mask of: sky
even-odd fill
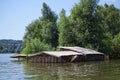
[[[25,33],[25,30],[26,26],[36,19],[38,19],[41,15],[42,4],[43,2],[47,3],[50,8],[57,14],[59,15],[60,12],[63,7],[66,11],[66,14],[69,15],[70,13],[71,8],[76,4],[74,3],[78,3],[80,1],[78,0],[0,0],[0,39],[7,39],[22,40]],[[120,9],[120,0],[100,0],[99,4],[102,5],[106,4],[104,3],[110,4],[114,4],[115,6],[116,7]]]

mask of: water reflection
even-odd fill
[[[27,75],[31,75],[35,76],[31,78],[33,79],[27,79],[26,77],[26,80],[94,80],[92,79],[96,80],[97,79],[93,78],[98,76],[99,77],[100,70],[101,68],[101,64],[103,64],[103,62],[95,62],[97,63],[93,62],[95,63],[91,62],[87,62],[89,63],[60,63],[62,64],[56,63],[31,63],[25,66],[25,74]]]
[[[120,60],[112,60],[108,62],[89,62],[71,63],[28,63],[28,64],[25,62],[18,62],[18,60],[9,58],[10,55],[6,54],[0,54],[0,80],[119,80],[120,78]]]

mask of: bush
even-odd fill
[[[118,58],[120,58],[120,33],[117,35],[116,35],[112,41],[112,49],[113,53],[112,56]]]
[[[52,49],[51,46],[40,41],[40,40],[36,38],[29,41],[26,41],[26,45],[24,49],[23,48],[22,53],[27,54],[35,53],[43,51],[51,50]]]

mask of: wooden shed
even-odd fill
[[[83,55],[80,53],[75,52],[71,51],[45,51],[43,52],[29,55],[29,62],[33,62],[37,63],[35,62],[44,63],[57,63],[70,62],[79,62],[83,60]]]
[[[15,58],[25,58],[28,59],[26,60],[30,62],[41,63],[57,63],[70,62],[74,62],[89,61],[102,61],[106,58],[103,58],[106,56],[102,53],[98,52],[94,50],[84,48],[80,47],[60,47],[60,51],[45,51],[33,54],[26,55],[24,54],[15,54],[10,57]]]
[[[104,56],[105,56],[103,53],[95,51],[95,50],[88,49],[80,47],[60,47],[60,50],[63,51],[71,51],[75,52],[82,53],[84,58],[84,61],[103,61],[104,60]]]

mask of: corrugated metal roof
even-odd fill
[[[80,47],[60,47],[60,48],[69,50],[73,51],[84,54],[84,55],[89,54],[103,54],[103,53],[95,51],[95,50],[88,49]]]
[[[50,52],[46,51],[44,52],[42,52],[53,56],[59,57],[63,56],[76,55],[84,55],[81,53],[79,53],[71,51],[48,51]]]
[[[36,56],[43,54],[46,54],[57,57],[65,56],[76,55],[81,55],[94,54],[104,54],[93,50],[80,47],[59,47],[63,49],[67,49],[69,51],[45,51],[33,54],[30,54],[29,57]]]
[[[70,51],[43,51],[43,52],[29,55],[29,57],[35,56],[43,54],[45,54],[57,57],[65,56],[76,55],[84,55],[81,53]]]

